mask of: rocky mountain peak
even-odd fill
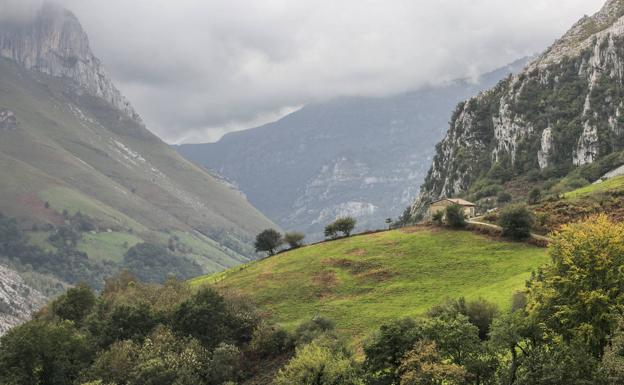
[[[88,37],[77,18],[68,10],[54,3],[46,2],[32,19],[9,23],[5,23],[0,29],[0,56],[15,61],[27,69],[41,72],[56,77],[69,78],[77,84],[82,92],[104,99],[133,119],[140,121],[139,117],[130,104],[114,85],[109,77],[105,72],[100,61],[91,51]]]

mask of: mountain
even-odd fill
[[[125,253],[131,246],[144,242],[168,246],[176,258],[191,258],[196,265],[196,274],[221,270],[254,258],[253,237],[264,228],[275,226],[237,192],[179,155],[147,129],[134,109],[115,86],[90,48],[88,39],[78,20],[72,13],[57,5],[46,3],[32,20],[4,23],[0,28],[0,181],[0,210],[6,217],[15,218],[33,244],[63,260],[63,253],[69,244],[73,247],[71,254],[89,261],[118,269]],[[37,270],[42,265],[26,262],[15,255],[5,256],[25,270]]]
[[[248,130],[227,134],[218,143],[200,144],[188,144],[174,147],[183,156],[216,172],[237,185],[254,205],[283,228],[303,231],[313,238],[320,238],[324,225],[338,216],[349,215],[357,217],[360,228],[381,228],[388,216],[400,214],[412,201],[423,178],[434,151],[434,144],[441,139],[451,111],[459,101],[495,84],[510,73],[523,67],[527,59],[523,59],[508,66],[483,76],[478,82],[458,81],[445,85],[389,97],[344,97],[324,103],[308,105],[276,122]]]
[[[0,266],[0,335],[4,334],[6,331],[30,318],[32,312],[36,310],[45,304],[45,298],[42,294],[28,286],[17,272],[11,270],[3,266]]]
[[[591,17],[585,16],[545,52],[530,63],[519,73],[506,79],[493,88],[459,105],[453,116],[448,133],[443,141],[438,144],[432,166],[413,208],[414,214],[422,213],[428,202],[440,197],[471,193],[478,195],[494,183],[525,176],[535,179],[547,179],[564,176],[578,166],[588,165],[624,149],[624,16],[624,0],[609,0],[600,11]]]
[[[220,288],[248,295],[276,322],[290,329],[315,316],[323,316],[334,320],[342,336],[359,346],[365,337],[390,320],[423,315],[431,307],[449,298],[464,296],[469,299],[485,298],[505,309],[510,308],[512,296],[516,290],[522,290],[532,271],[547,261],[546,249],[520,243],[506,242],[468,231],[454,231],[446,229],[421,227],[354,236],[350,238],[313,245],[284,253],[217,274],[192,280],[191,285],[212,284]]]

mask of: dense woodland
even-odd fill
[[[378,385],[445,384],[621,384],[624,380],[624,326],[622,294],[624,290],[624,224],[611,222],[606,216],[596,216],[582,223],[567,225],[555,238],[550,248],[551,263],[536,271],[524,290],[513,295],[511,309],[500,309],[484,300],[450,300],[431,309],[422,318],[397,320],[384,325],[366,340],[361,352],[338,338],[332,321],[320,315],[290,331],[270,323],[266,315],[253,307],[247,298],[205,287],[193,291],[186,283],[170,280],[163,285],[142,283],[127,272],[108,280],[101,294],[96,294],[87,285],[78,285],[43,309],[33,320],[12,330],[0,339],[0,370],[3,384],[190,384],[293,384],[311,385],[374,384]]]

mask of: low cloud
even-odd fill
[[[169,142],[214,140],[225,132],[263,123],[297,106],[345,95],[383,95],[401,92],[429,84],[482,73],[506,64],[518,58],[542,51],[582,16],[598,11],[604,0],[566,0],[565,7],[557,0],[353,0],[58,0],[79,16],[90,37],[94,51],[101,58],[119,87],[135,105],[153,131]]]

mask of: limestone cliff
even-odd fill
[[[79,21],[71,12],[53,3],[45,3],[33,19],[29,22],[16,25],[7,24],[0,27],[0,56],[20,63],[23,67],[57,77],[71,78],[79,88],[75,91],[81,91],[102,98],[135,120],[140,120],[139,116],[125,98],[114,85],[112,81],[104,70],[100,61],[91,51],[88,38]]]
[[[13,327],[29,319],[32,313],[40,308],[45,302],[45,297],[37,291],[28,286],[18,274],[12,270],[0,265],[0,336]]]
[[[610,0],[598,13],[590,17],[586,16],[544,53],[533,61],[521,72],[501,82],[496,87],[460,104],[454,114],[446,138],[438,145],[433,164],[413,208],[413,213],[420,213],[429,201],[440,197],[457,195],[468,190],[475,181],[486,177],[494,167],[503,168],[518,176],[534,170],[555,169],[568,169],[593,162],[606,155],[624,148],[624,27],[624,0]]]

